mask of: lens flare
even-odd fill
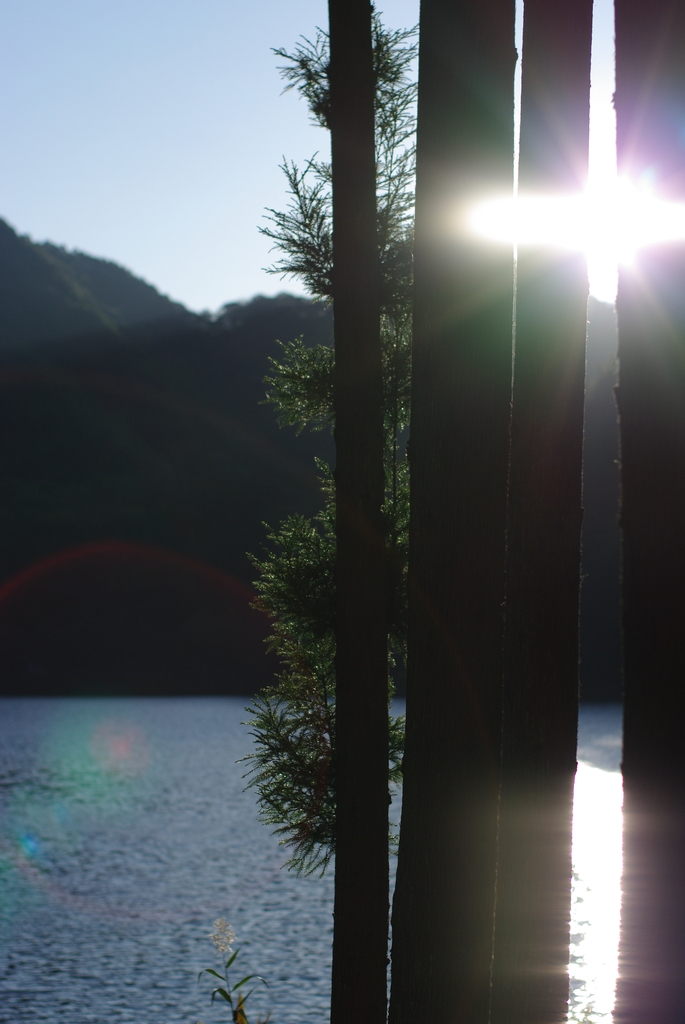
[[[521,247],[537,246],[586,251],[591,293],[605,301],[615,300],[617,265],[630,265],[641,248],[685,240],[685,204],[663,201],[654,195],[647,180],[638,186],[623,178],[615,186],[597,184],[580,195],[499,197],[479,204],[470,212],[469,229],[479,236],[497,243]]]
[[[520,197],[514,198],[502,198],[486,201],[475,207],[470,218],[470,226],[478,235],[493,241],[513,245],[550,245],[573,249],[582,248],[586,237],[584,196],[542,197]]]
[[[109,720],[102,723],[92,733],[89,744],[90,753],[99,767],[108,772],[114,772],[126,775],[137,775],[144,771],[149,761],[149,750],[143,731],[136,726],[124,721]]]
[[[22,835],[19,841],[19,845],[22,852],[27,858],[34,858],[39,854],[41,845],[39,839],[35,836],[27,833],[27,834]]]

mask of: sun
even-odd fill
[[[479,204],[470,212],[469,227],[481,237],[519,247],[537,246],[584,251],[587,257],[591,293],[602,300],[614,302],[618,265],[631,265],[638,250],[644,247],[685,240],[685,204],[661,201],[645,187],[639,187],[627,180],[622,180],[590,185],[584,194],[559,196],[522,196],[494,199]]]
[[[631,265],[639,248],[685,240],[685,205],[660,200],[652,191],[649,182],[634,182],[618,178],[616,155],[616,125],[613,98],[615,87],[614,58],[614,12],[612,0],[594,0],[589,136],[589,161],[587,187],[581,195],[494,197],[475,206],[467,217],[467,230],[494,242],[518,246],[547,246],[586,252],[590,293],[602,301],[613,303],[616,298],[618,267]],[[518,8],[518,50],[521,46],[522,8]],[[519,106],[516,100],[515,123],[519,120]]]

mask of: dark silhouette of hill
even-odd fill
[[[36,246],[46,257],[95,300],[102,312],[119,328],[179,317],[188,321],[193,317],[182,305],[159,293],[157,289],[114,262],[93,257],[78,251],[71,251],[46,243]]]
[[[245,552],[259,552],[267,534],[263,522],[274,525],[290,513],[314,514],[320,503],[313,456],[333,457],[331,436],[279,428],[273,408],[263,404],[268,358],[278,354],[277,341],[303,336],[311,343],[331,340],[331,310],[289,295],[229,304],[214,318],[196,316],[113,263],[22,239],[0,220],[0,694],[246,693],[269,682],[276,667],[262,651],[266,625],[249,607],[254,571]],[[581,680],[584,700],[620,699],[619,567],[617,433],[614,397],[616,339],[613,308],[591,299],[585,445]]]
[[[254,571],[245,552],[259,552],[266,538],[265,522],[275,525],[289,513],[314,514],[320,503],[313,456],[333,454],[330,436],[279,429],[273,409],[263,404],[269,356],[278,354],[277,337],[286,342],[302,334],[312,343],[331,340],[331,311],[288,294],[227,305],[214,320],[189,313],[112,264],[70,253],[53,260],[49,246],[35,246],[4,231],[7,249],[23,261],[20,274],[36,278],[22,287],[28,305],[47,296],[40,316],[29,308],[22,323],[19,303],[0,290],[0,339],[0,371],[0,692],[7,694],[248,693],[271,681],[275,667],[262,648],[268,626],[249,606]],[[58,263],[69,269],[73,255],[89,294],[79,306],[80,281],[62,276]],[[162,318],[140,322],[155,307]],[[212,572],[235,585],[219,585]]]
[[[41,249],[26,238],[19,237],[5,221],[0,220],[0,348],[5,348],[35,341],[54,341],[62,338],[77,337],[96,330],[110,335],[115,333],[115,325],[86,290]]]
[[[66,250],[48,243],[36,244],[26,237],[20,237],[5,221],[0,219],[0,350],[35,342],[64,341],[99,333],[105,338],[118,336],[120,329],[145,323],[182,321],[188,323],[196,318],[181,305],[160,294],[156,289],[113,262]]]

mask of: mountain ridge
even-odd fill
[[[289,513],[313,515],[321,505],[314,456],[332,458],[331,436],[279,428],[275,411],[264,404],[269,357],[280,354],[276,340],[289,341],[302,334],[310,344],[331,341],[331,310],[289,294],[224,305],[215,317],[197,316],[109,261],[20,238],[4,222],[0,224],[0,596],[0,693],[5,696],[247,694],[271,681],[277,664],[262,648],[268,625],[249,605],[254,571],[246,552],[259,553],[266,540],[266,522],[275,527]],[[220,573],[226,584],[212,582],[211,571]]]
[[[27,236],[20,236],[5,220],[0,218],[0,349],[6,349],[39,342],[59,342],[95,334],[115,339],[123,329],[163,320],[191,323],[200,319],[181,304],[173,301],[123,267],[111,261],[68,250],[49,242],[35,243]]]
[[[332,309],[288,293],[226,304],[212,317],[193,314],[113,262],[22,238],[0,219],[0,585],[15,580],[61,553],[114,545],[108,552],[45,576],[39,590],[0,606],[0,695],[247,693],[270,681],[275,667],[260,646],[267,627],[251,618],[245,588],[241,607],[200,582],[203,565],[211,565],[247,589],[256,574],[245,552],[259,553],[266,540],[265,522],[274,527],[288,514],[314,515],[321,502],[314,458],[335,459],[331,435],[279,427],[274,409],[264,404],[269,358],[281,355],[277,343],[303,336],[308,344],[332,342]],[[583,696],[595,700],[620,700],[620,660],[617,429],[613,387],[616,377],[616,328],[612,307],[590,300],[585,424],[583,574],[581,629]],[[196,561],[198,574],[183,577],[176,556]],[[131,546],[151,552],[136,565]],[[163,567],[158,551],[167,550],[171,563]],[[182,594],[196,594],[194,611]],[[59,604],[70,593],[68,613]]]

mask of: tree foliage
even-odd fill
[[[268,533],[268,547],[261,558],[252,558],[259,572],[257,605],[271,618],[270,648],[279,655],[283,668],[274,685],[262,691],[249,709],[255,750],[249,757],[249,785],[257,789],[261,817],[292,850],[289,865],[303,874],[325,869],[335,849],[335,498],[331,469],[320,461],[323,510],[313,521],[295,515]],[[374,14],[374,64],[376,80],[377,223],[382,282],[382,329],[386,490],[384,513],[389,573],[388,602],[390,669],[404,658],[406,642],[406,575],[408,528],[408,469],[404,444],[409,420],[415,104],[416,88],[410,73],[416,50],[414,31],[388,31]],[[269,271],[298,278],[317,300],[332,300],[332,214],[330,165],[312,156],[302,171],[292,162],[283,162],[291,202],[284,212],[269,210],[268,225],[261,229],[281,254]],[[333,348],[325,345],[309,347],[300,339],[282,346],[282,356],[272,361],[266,392],[283,425],[316,430],[333,429]],[[289,88],[297,88],[307,103],[313,122],[329,128],[328,36],[319,29],[313,41],[302,39],[293,52],[275,51],[285,62],[280,70]],[[400,781],[404,728],[403,718],[390,718],[389,781]]]

